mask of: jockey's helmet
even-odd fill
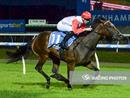
[[[90,12],[86,11],[84,11],[81,15],[82,18],[86,20],[88,20],[92,18],[92,16]]]

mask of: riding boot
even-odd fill
[[[62,49],[66,49],[67,50],[68,49],[66,45],[66,43],[73,35],[73,33],[71,32],[67,34],[62,41],[60,45],[60,46]]]

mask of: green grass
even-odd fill
[[[99,50],[101,51],[97,51],[97,55],[98,55],[100,61],[104,62],[108,62],[119,63],[130,63],[130,57],[129,59],[130,55],[130,52],[121,52],[121,51],[117,53],[114,51],[105,51]]]
[[[75,86],[73,86],[73,90],[68,90],[65,84],[62,82],[56,81],[58,80],[51,79],[51,85],[50,89],[46,89],[45,86],[45,80],[40,74],[36,72],[34,68],[36,63],[35,61],[32,62],[28,61],[26,65],[27,69],[27,71],[26,75],[23,75],[22,72],[22,66],[21,62],[9,64],[6,64],[3,62],[0,63],[0,98],[130,98],[130,92],[129,94],[130,89],[130,85],[93,85],[85,87],[81,85]],[[109,64],[110,63],[102,63],[101,68],[101,70],[130,70],[130,67],[128,66],[121,66],[120,68],[120,64],[113,64],[115,67],[109,66],[105,66]],[[51,67],[52,67],[50,63],[46,63],[46,64],[44,67],[45,72],[49,75],[51,74]],[[60,73],[62,73],[65,77],[66,75],[66,67],[64,63],[62,63],[62,65],[60,68]],[[77,67],[76,70],[87,70],[83,67]]]

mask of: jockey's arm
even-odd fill
[[[79,29],[79,24],[78,20],[74,19],[72,22],[72,29],[74,33],[74,34],[78,35],[83,32],[85,31],[85,27],[80,27]]]
[[[85,31],[92,31],[92,28],[90,24],[91,24],[91,20],[87,20],[84,22],[88,25],[87,26],[84,30]]]
[[[92,27],[91,26],[86,28],[85,27],[84,31],[92,31]]]

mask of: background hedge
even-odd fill
[[[109,62],[124,63],[130,63],[130,51],[120,51],[120,49],[118,53],[116,53],[115,50],[109,50],[105,49],[107,50],[98,49],[97,52],[100,62]],[[9,48],[11,49],[7,48],[9,49],[5,48],[0,48],[0,59],[8,59],[7,54],[6,56],[6,51],[14,51],[17,49],[15,48]],[[36,59],[37,58],[31,51],[28,57],[28,59]]]

